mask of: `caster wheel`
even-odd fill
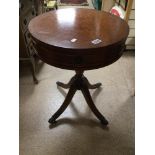
[[[57,81],[56,84],[59,85],[59,83],[61,82]]]
[[[34,80],[34,83],[37,84],[38,84],[38,80]]]
[[[102,83],[98,83],[98,87],[102,86]]]
[[[56,124],[57,123],[55,119],[51,117],[48,121],[50,124]]]
[[[104,120],[101,120],[101,124],[104,125],[108,125],[108,121],[106,119],[102,119]]]

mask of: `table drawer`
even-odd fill
[[[75,51],[71,53],[73,54],[67,53],[68,49],[66,52],[65,49],[59,50],[52,48],[54,49],[50,49],[43,47],[37,46],[37,44],[34,44],[35,48],[36,48],[37,54],[40,58],[41,59],[45,62],[56,67],[73,70],[80,69],[86,69],[84,70],[94,69],[106,66],[112,63],[118,59],[119,59],[123,52],[122,48],[123,50],[124,45],[120,45],[116,47],[111,47],[111,46],[107,48],[102,50],[92,49],[87,53],[83,52],[84,53],[79,53],[79,51]]]

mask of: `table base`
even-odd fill
[[[57,86],[59,86],[66,89],[69,89],[68,93],[63,103],[54,115],[50,118],[48,122],[52,124],[56,123],[56,119],[62,114],[70,103],[74,95],[77,90],[81,90],[88,105],[97,118],[98,118],[103,125],[107,125],[108,123],[108,122],[105,118],[99,111],[96,107],[94,103],[90,94],[89,89],[94,89],[98,88],[103,84],[99,83],[93,84],[93,85],[89,83],[88,79],[83,75],[83,71],[76,71],[76,73],[67,84],[65,84],[61,82],[57,82]]]

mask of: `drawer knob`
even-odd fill
[[[81,56],[77,56],[77,58],[76,56],[74,60],[75,64],[82,64],[83,62],[83,58]]]

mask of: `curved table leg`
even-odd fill
[[[93,100],[92,99],[89,91],[86,85],[84,84],[81,89],[82,92],[88,105],[92,111],[101,122],[103,125],[107,125],[108,123],[108,122],[105,118],[98,110],[94,104]]]
[[[90,83],[86,77],[83,77],[84,80],[86,85],[87,85],[88,89],[94,89],[99,88],[102,84],[103,83],[90,84]]]
[[[93,89],[97,88],[101,86],[101,83],[99,83],[92,85],[89,82],[86,77],[83,76],[83,72],[76,72],[76,75],[73,77],[71,79],[68,84],[60,83],[62,82],[57,82],[57,85],[62,87],[65,88],[70,88],[66,97],[62,105],[61,106],[54,115],[50,118],[48,122],[52,124],[56,123],[56,119],[62,114],[70,103],[76,91],[77,90],[81,90],[83,94],[88,105],[92,111],[101,122],[103,125],[107,125],[108,123],[108,122],[105,118],[98,110],[94,104],[93,100],[92,99],[90,94],[89,89]]]
[[[56,119],[63,113],[69,104],[72,99],[72,98],[74,95],[76,91],[76,89],[74,85],[71,85],[71,86],[67,95],[63,103],[54,115],[50,118],[48,122],[52,124],[55,123],[56,123]]]
[[[63,83],[58,81],[56,82],[57,86],[59,86],[65,89],[66,89],[70,88],[73,83],[74,79],[74,77],[72,77],[70,81],[66,84]]]

